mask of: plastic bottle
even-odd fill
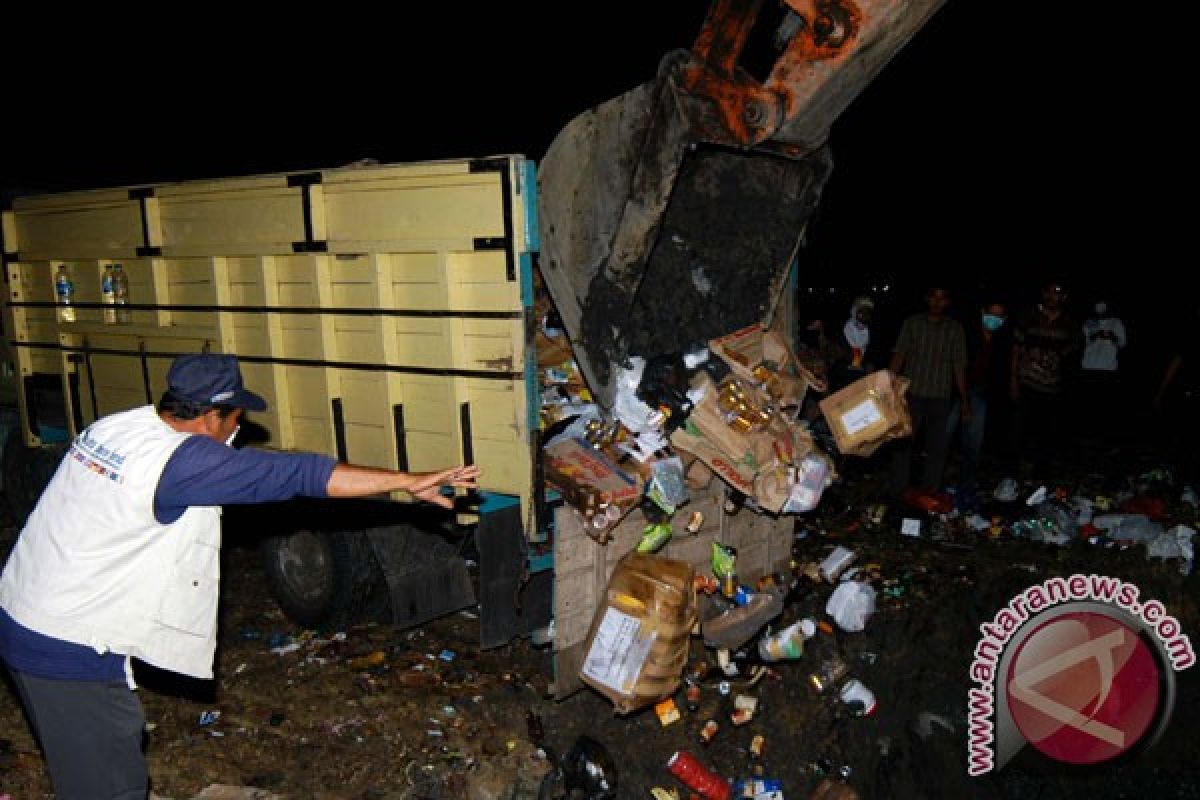
[[[820,664],[817,670],[809,675],[809,682],[818,692],[824,692],[830,688],[841,684],[842,680],[847,676],[848,668],[845,662],[834,652]]]
[[[129,289],[128,276],[123,269],[121,263],[113,264],[113,276],[112,281],[114,301],[116,308],[116,323],[121,324],[131,324],[131,311],[128,307],[129,299]]]
[[[683,783],[703,796],[707,800],[730,800],[732,793],[732,787],[724,778],[705,767],[695,756],[685,751],[677,751],[667,763],[668,770]]]
[[[839,696],[843,703],[855,710],[857,716],[869,716],[877,710],[877,702],[874,693],[857,679],[851,677],[840,689]]]
[[[103,311],[103,322],[106,324],[116,324],[114,272],[113,266],[110,264],[105,267],[101,280],[101,301],[105,307]]]
[[[54,281],[56,300],[59,306],[58,313],[59,320],[63,322],[75,322],[77,317],[73,306],[74,286],[65,265],[59,265]]]
[[[802,656],[804,648],[804,642],[815,634],[817,629],[815,623],[810,619],[803,619],[770,636],[765,637],[758,642],[758,652],[763,661],[772,662],[776,661],[797,659]]]

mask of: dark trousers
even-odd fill
[[[1058,455],[1066,434],[1062,395],[1056,392],[1041,392],[1022,386],[1013,411],[1013,443],[1018,461],[1031,461],[1035,477],[1047,470]]]
[[[41,746],[58,800],[145,800],[148,793],[148,775],[143,751],[144,715],[139,698],[123,683],[45,679],[10,670],[35,734]]]
[[[1081,370],[1075,399],[1071,406],[1077,410],[1073,435],[1086,442],[1098,441],[1119,444],[1125,427],[1117,423],[1125,411],[1124,389],[1121,375],[1118,371]]]
[[[988,424],[988,400],[986,392],[977,386],[969,390],[971,417],[964,423],[961,419],[961,400],[954,401],[947,420],[947,432],[951,440],[961,426],[961,456],[959,478],[959,490],[969,497],[973,498],[978,487],[978,470],[982,448]]]
[[[940,488],[946,459],[949,437],[947,430],[950,412],[954,402],[952,398],[932,398],[910,395],[907,399],[913,425],[913,432],[910,439],[899,440],[893,454],[891,492],[894,497],[899,497],[910,485],[913,445],[923,448],[924,456],[921,484],[922,489],[934,491]]]

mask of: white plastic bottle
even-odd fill
[[[792,624],[773,635],[764,637],[758,643],[759,654],[763,661],[772,662],[783,660],[793,660],[801,657],[804,649],[804,642],[815,634],[817,629],[815,623],[810,619],[806,618]]]

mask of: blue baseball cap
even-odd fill
[[[233,355],[219,354],[190,354],[177,357],[168,372],[168,388],[178,397],[202,405],[224,405],[256,411],[264,411],[268,405],[262,397],[244,388],[237,358]]]

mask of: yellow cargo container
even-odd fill
[[[25,446],[11,491],[32,502],[56,460],[45,452],[105,414],[158,400],[173,356],[201,351],[237,354],[248,385],[265,396],[269,410],[255,416],[266,447],[324,452],[360,464],[417,471],[471,460],[484,468],[478,527],[482,637],[486,647],[547,626],[553,613],[560,695],[574,689],[587,628],[616,559],[634,545],[645,522],[638,511],[624,521],[607,549],[588,539],[564,508],[542,515],[544,489],[537,472],[539,402],[532,311],[534,258],[538,248],[536,165],[520,156],[347,168],[23,197],[4,213],[5,323]],[[414,624],[476,601],[460,558],[419,526],[361,531],[347,520],[348,532],[278,531],[267,563],[273,591],[294,620],[315,626],[363,609],[345,607],[348,596],[366,597],[344,583],[382,578],[397,624]],[[711,521],[697,537],[669,543],[665,555],[704,565],[714,540],[739,547],[742,576],[746,581],[786,566],[791,544],[791,520],[718,513],[724,489],[718,483],[693,501]],[[128,303],[116,309],[103,301],[104,270],[117,263],[129,277]],[[63,268],[74,287],[69,313],[57,300],[54,281]],[[331,575],[329,563],[367,559],[375,568]],[[32,477],[29,459],[42,466]]]
[[[529,261],[537,241],[530,195],[533,167],[520,157],[363,167],[19,198],[4,218],[8,290],[5,314],[17,376],[28,386],[54,375],[61,383],[66,419],[45,422],[28,391],[17,392],[29,445],[58,440],[106,414],[158,399],[171,358],[182,353],[207,351],[238,354],[248,383],[268,399],[269,409],[260,416],[271,447],[327,452],[356,463],[420,471],[471,458],[485,469],[484,488],[517,497],[528,512],[532,499],[531,372],[527,370],[525,319],[530,300]],[[116,324],[101,300],[101,279],[107,266],[120,263],[129,279],[128,324]],[[52,283],[61,266],[74,284],[74,321],[62,320]]]

